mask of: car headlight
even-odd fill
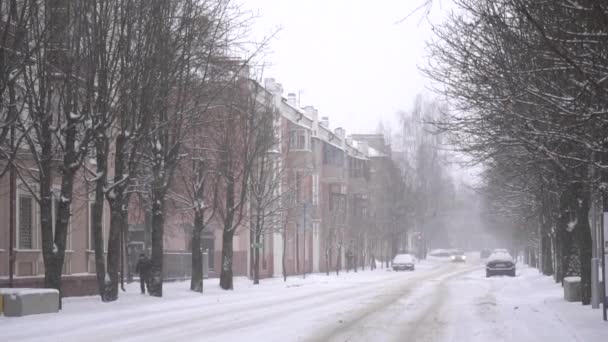
[[[451,256],[451,259],[454,260],[455,260],[455,256]]]
[[[464,255],[462,256],[463,260],[466,260],[466,256]]]

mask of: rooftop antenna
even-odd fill
[[[302,108],[301,105],[301,94],[305,91],[301,89],[299,89],[298,92],[297,104],[298,108]]]

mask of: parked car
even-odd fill
[[[490,277],[496,275],[505,275],[513,277],[516,275],[516,265],[514,260],[511,255],[507,252],[500,251],[496,252],[495,250],[488,258],[486,264],[486,277]]]
[[[461,251],[453,251],[451,257],[452,262],[466,262],[466,255]]]
[[[486,248],[482,249],[482,250],[480,254],[480,258],[485,259],[487,259],[492,253],[489,249]]]
[[[392,266],[393,270],[397,271],[402,270],[409,270],[414,271],[415,267],[415,258],[410,254],[400,254],[396,255],[392,262]]]

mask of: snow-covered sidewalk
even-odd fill
[[[486,278],[483,270],[476,271],[451,282],[449,286],[450,300],[445,307],[444,317],[452,322],[445,337],[445,341],[516,341],[520,342],[533,341],[578,341],[583,342],[608,341],[608,323],[602,321],[602,310],[593,310],[588,306],[583,306],[579,303],[570,303],[563,300],[563,288],[554,282],[552,278],[539,274],[538,270],[518,264],[517,277],[500,277]]]

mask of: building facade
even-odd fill
[[[268,100],[276,115],[274,129],[276,135],[278,162],[281,182],[277,191],[290,195],[281,198],[281,218],[271,221],[263,233],[259,244],[254,244],[251,221],[246,217],[238,228],[233,243],[233,272],[235,276],[252,276],[254,249],[259,248],[261,278],[331,271],[368,265],[372,259],[390,259],[399,248],[400,234],[405,230],[397,203],[401,194],[397,191],[403,182],[401,174],[391,157],[392,151],[382,135],[347,135],[343,128],[331,129],[328,116],[321,116],[312,105],[300,109],[293,92],[284,97],[282,86],[273,79],[266,79],[263,86],[252,80],[246,81],[257,86],[256,95]],[[7,286],[8,273],[9,227],[14,226],[13,246],[15,258],[14,286],[42,286],[44,272],[40,247],[40,237],[36,213],[36,203],[18,183],[15,192],[10,195],[8,175],[0,178],[0,286]],[[70,223],[63,282],[66,296],[96,293],[95,268],[91,229],[91,198],[83,180],[76,186]],[[170,200],[166,215],[164,241],[165,256],[164,261],[165,279],[187,279],[191,271],[192,218]],[[150,219],[147,215],[141,198],[133,195],[129,211],[129,222],[123,257],[123,270],[129,279],[139,253],[150,253]],[[207,261],[210,277],[219,276],[222,252],[222,226],[219,220],[211,220],[202,235],[201,248],[208,256]],[[108,234],[109,218],[104,214],[104,235]],[[181,188],[177,184],[172,191],[179,193]],[[249,207],[245,212],[246,216],[252,212]],[[11,225],[8,219],[12,217],[15,222]],[[10,205],[12,195],[15,205]]]

